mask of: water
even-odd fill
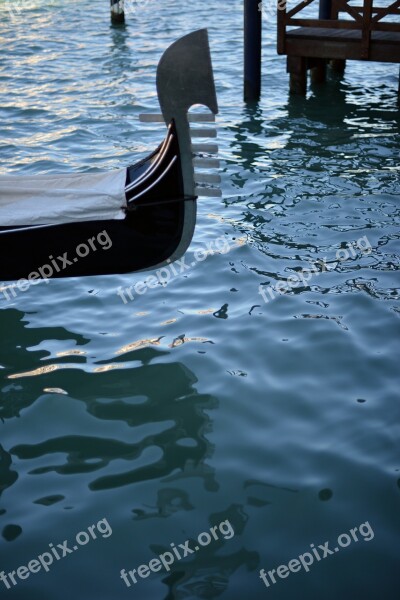
[[[107,1],[70,2],[31,2],[11,21],[5,1],[0,2],[2,55],[0,60],[1,172],[20,174],[114,169],[151,150],[164,134],[157,125],[138,124],[138,113],[157,110],[154,80],[156,63],[165,48],[178,36],[203,25],[209,29],[220,106],[219,141],[223,165],[223,200],[200,200],[198,226],[186,260],[191,265],[195,251],[223,238],[230,252],[213,254],[170,281],[124,304],[116,290],[142,280],[141,274],[53,281],[21,292],[11,303],[2,298],[1,324],[0,569],[9,573],[53,548],[67,556],[17,582],[10,590],[0,581],[1,597],[22,600],[196,599],[291,598],[398,599],[400,473],[398,379],[399,287],[399,114],[396,103],[398,66],[350,63],[343,78],[332,76],[325,86],[310,89],[307,98],[289,98],[284,57],[276,56],[273,26],[265,22],[263,98],[258,106],[246,107],[242,101],[242,3],[146,2],[130,15],[125,29],[111,29]],[[199,534],[219,525],[217,539],[172,565],[171,570],[154,572],[128,587],[120,577],[120,569],[133,570],[190,539],[192,550]],[[259,575],[327,543],[331,553],[298,572],[285,571],[266,587]],[[267,291],[296,272],[306,278],[284,294]],[[343,547],[336,553],[337,537],[359,526],[358,541],[342,536]],[[96,540],[82,533],[79,548],[75,536],[95,524]]]

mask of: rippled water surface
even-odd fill
[[[139,1],[123,29],[109,27],[108,0],[51,2],[29,1],[11,18],[6,1],[0,0],[0,172],[20,174],[107,170],[124,166],[153,149],[164,134],[158,125],[139,125],[138,116],[143,110],[156,111],[155,70],[160,55],[175,38],[198,27],[208,26],[220,107],[218,124],[224,198],[200,200],[196,232],[186,260],[191,265],[196,250],[218,241],[223,250],[124,305],[116,291],[143,279],[136,275],[59,280],[29,288],[11,301],[1,298],[0,503],[0,572],[10,573],[67,540],[73,551],[25,579],[8,589],[0,580],[0,596],[19,600],[204,599],[397,599],[399,595],[400,522],[399,331],[399,113],[397,105],[398,66],[350,63],[343,78],[330,74],[327,84],[310,88],[306,99],[289,97],[284,58],[275,54],[274,26],[264,21],[264,73],[262,102],[252,107],[242,103],[242,2]],[[217,539],[164,570],[148,574],[128,587],[120,577],[120,569],[133,570],[188,540],[194,549],[198,535],[228,520]],[[329,541],[330,553],[305,569],[284,572],[266,587],[258,573],[276,568]],[[271,286],[303,273],[286,293],[271,292]],[[99,523],[96,540],[83,533],[77,545],[75,535]],[[356,542],[349,531],[360,527]]]

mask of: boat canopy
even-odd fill
[[[95,173],[52,174],[46,175],[20,176],[0,176],[0,227],[44,225],[55,225],[74,222],[121,219],[125,217],[124,207],[126,207],[125,186],[127,175],[127,169],[123,168],[109,172]]]

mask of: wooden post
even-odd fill
[[[111,22],[114,24],[123,24],[125,21],[124,4],[124,0],[110,0],[111,14]]]
[[[277,7],[278,8],[277,13],[277,50],[278,54],[285,54],[286,48],[286,21],[287,17],[286,13],[287,7],[286,1],[283,5],[279,3],[279,0],[278,0]]]
[[[371,32],[371,25],[373,4],[373,0],[364,0],[363,23],[362,33],[361,50],[361,59],[369,59],[370,50]]]
[[[287,56],[287,70],[290,75],[290,93],[305,96],[307,88],[307,62],[306,58],[302,57],[292,56]]]
[[[346,60],[342,59],[332,59],[329,61],[329,65],[332,71],[333,72],[342,75],[344,74],[346,65]],[[334,20],[338,20],[340,13],[340,6],[335,2],[332,9],[330,18]]]
[[[398,91],[398,102],[400,106],[400,66],[399,69],[399,76]]]
[[[311,66],[311,80],[313,84],[317,84],[325,82],[326,78],[326,60],[322,58],[323,59],[313,59]]]
[[[316,63],[311,70],[311,79],[312,83],[316,84],[325,82],[326,78],[326,60],[322,59],[316,61]],[[319,19],[324,19],[328,20],[332,19],[332,0],[319,0]]]
[[[332,0],[319,0],[319,19],[323,19],[326,20],[331,19],[332,5]]]
[[[261,50],[262,28],[262,12],[260,9],[260,0],[244,0],[244,101],[255,101],[259,100],[261,92]]]
[[[330,66],[333,72],[341,74],[343,74],[345,70],[346,65],[346,61],[343,59],[332,59],[330,62]]]

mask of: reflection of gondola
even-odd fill
[[[214,145],[192,145],[191,136],[215,137],[215,129],[191,129],[188,121],[213,122],[218,111],[206,29],[200,30],[177,40],[164,54],[157,69],[157,89],[162,115],[146,115],[142,120],[166,121],[168,128],[165,140],[150,156],[128,168],[109,173],[34,176],[30,177],[0,177],[0,278],[4,280],[19,279],[38,272],[43,276],[59,277],[132,272],[151,268],[176,259],[184,254],[193,236],[196,213],[196,200],[199,195],[219,195],[219,189],[201,184],[218,183],[218,177],[207,173],[194,174],[193,152],[209,153],[215,151]],[[106,252],[96,251],[96,241],[101,234],[107,234],[110,239]],[[201,104],[209,108],[210,113],[188,115],[189,108],[195,104]],[[201,167],[217,166],[217,160],[198,158],[196,163]],[[44,276],[39,268],[44,265],[53,265]]]

